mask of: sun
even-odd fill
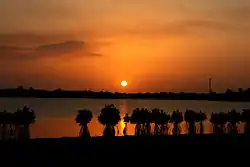
[[[128,83],[126,82],[128,81],[123,80],[121,83],[122,88],[123,87],[126,87]]]

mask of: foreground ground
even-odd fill
[[[140,164],[139,166],[146,164],[153,163],[157,166],[161,164],[188,165],[198,166],[203,165],[217,166],[220,161],[225,165],[229,163],[237,162],[237,165],[244,162],[249,162],[247,157],[250,150],[250,137],[244,135],[234,136],[225,135],[223,136],[205,135],[203,136],[177,136],[140,137],[133,137],[135,136],[109,138],[97,137],[86,140],[74,138],[42,139],[34,139],[24,142],[16,142],[12,141],[6,142],[0,142],[0,153],[1,151],[0,163],[9,164],[5,166],[12,166],[15,164],[18,166],[56,166],[68,164],[71,166],[83,166],[90,163],[93,165],[101,163],[102,166],[113,165],[117,166],[124,165],[133,165]]]

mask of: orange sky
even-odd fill
[[[0,49],[0,77],[5,79],[0,81],[0,87],[9,87],[21,85],[52,89],[60,87],[66,89],[84,89],[135,92],[141,91],[145,92],[164,91],[207,91],[207,83],[209,76],[213,78],[215,91],[223,91],[227,88],[250,87],[250,80],[246,71],[249,71],[250,55],[250,2],[246,0],[213,0],[209,1],[193,0],[188,1],[180,0],[160,0],[156,1],[146,0],[123,0],[119,1],[113,0],[89,0],[85,1],[75,0],[49,0],[39,1],[27,0],[23,2],[16,0],[2,0],[0,4]],[[129,84],[127,88],[121,88],[120,80],[127,80]]]

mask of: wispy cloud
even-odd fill
[[[240,6],[242,7],[238,7],[223,9],[221,11],[213,12],[218,15],[216,16],[221,16],[230,20],[234,20],[235,21],[240,22],[240,24],[247,24],[245,23],[249,24],[250,14],[250,6]]]
[[[37,47],[32,47],[28,48],[22,47],[4,46],[0,46],[0,59],[7,59],[11,60],[16,59],[24,59],[41,58],[45,58],[43,57],[50,58],[55,58],[63,55],[64,56],[68,57],[74,55],[78,55],[83,57],[86,56],[101,56],[101,54],[90,51],[86,46],[84,42],[80,41],[67,41],[62,43],[50,44],[40,45]]]
[[[66,41],[67,39],[71,39],[75,40],[75,38],[73,35],[65,34],[44,34],[26,33],[1,33],[0,36],[0,46],[6,45],[9,46],[23,46],[21,47],[30,46],[36,46],[44,44],[53,43],[58,43],[61,41]]]
[[[240,25],[225,21],[221,21],[210,19],[192,19],[188,20],[181,20],[171,21],[154,24],[140,25],[141,26],[123,28],[119,27],[115,29],[113,27],[112,31],[108,30],[105,30],[105,34],[108,35],[114,35],[118,36],[120,35],[147,36],[169,36],[167,37],[176,36],[184,37],[187,35],[194,35],[198,32],[219,32],[228,33],[229,35],[235,33],[241,33],[245,31],[249,31],[250,30],[250,26],[245,25],[241,24]]]

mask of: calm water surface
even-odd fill
[[[102,135],[103,126],[99,124],[96,118],[99,114],[101,108],[105,106],[105,104],[115,104],[116,107],[120,109],[121,114],[122,118],[127,112],[132,113],[133,109],[138,108],[136,107],[161,108],[165,111],[171,113],[173,110],[178,109],[183,112],[185,112],[186,108],[197,110],[197,111],[202,110],[209,116],[212,112],[226,112],[234,108],[239,111],[245,108],[250,108],[250,103],[226,102],[193,101],[167,100],[128,100],[112,99],[108,100],[90,99],[50,99],[28,98],[0,98],[0,109],[1,111],[5,109],[12,112],[16,111],[17,107],[23,107],[23,105],[27,105],[31,108],[35,110],[37,116],[37,120],[35,124],[31,126],[31,135],[33,138],[42,137],[50,138],[55,137],[61,137],[65,136],[69,137],[78,136],[80,127],[75,123],[75,117],[78,109],[84,108],[88,108],[92,111],[95,118],[92,121],[89,126],[90,131],[92,136],[97,136]],[[210,134],[212,126],[207,120],[205,123],[205,132]],[[128,134],[134,134],[134,126],[129,124],[128,130]],[[186,125],[184,121],[182,124],[182,133],[186,133]],[[121,121],[118,126],[121,132],[124,127],[124,123]],[[242,130],[242,125],[239,125],[240,130]]]

